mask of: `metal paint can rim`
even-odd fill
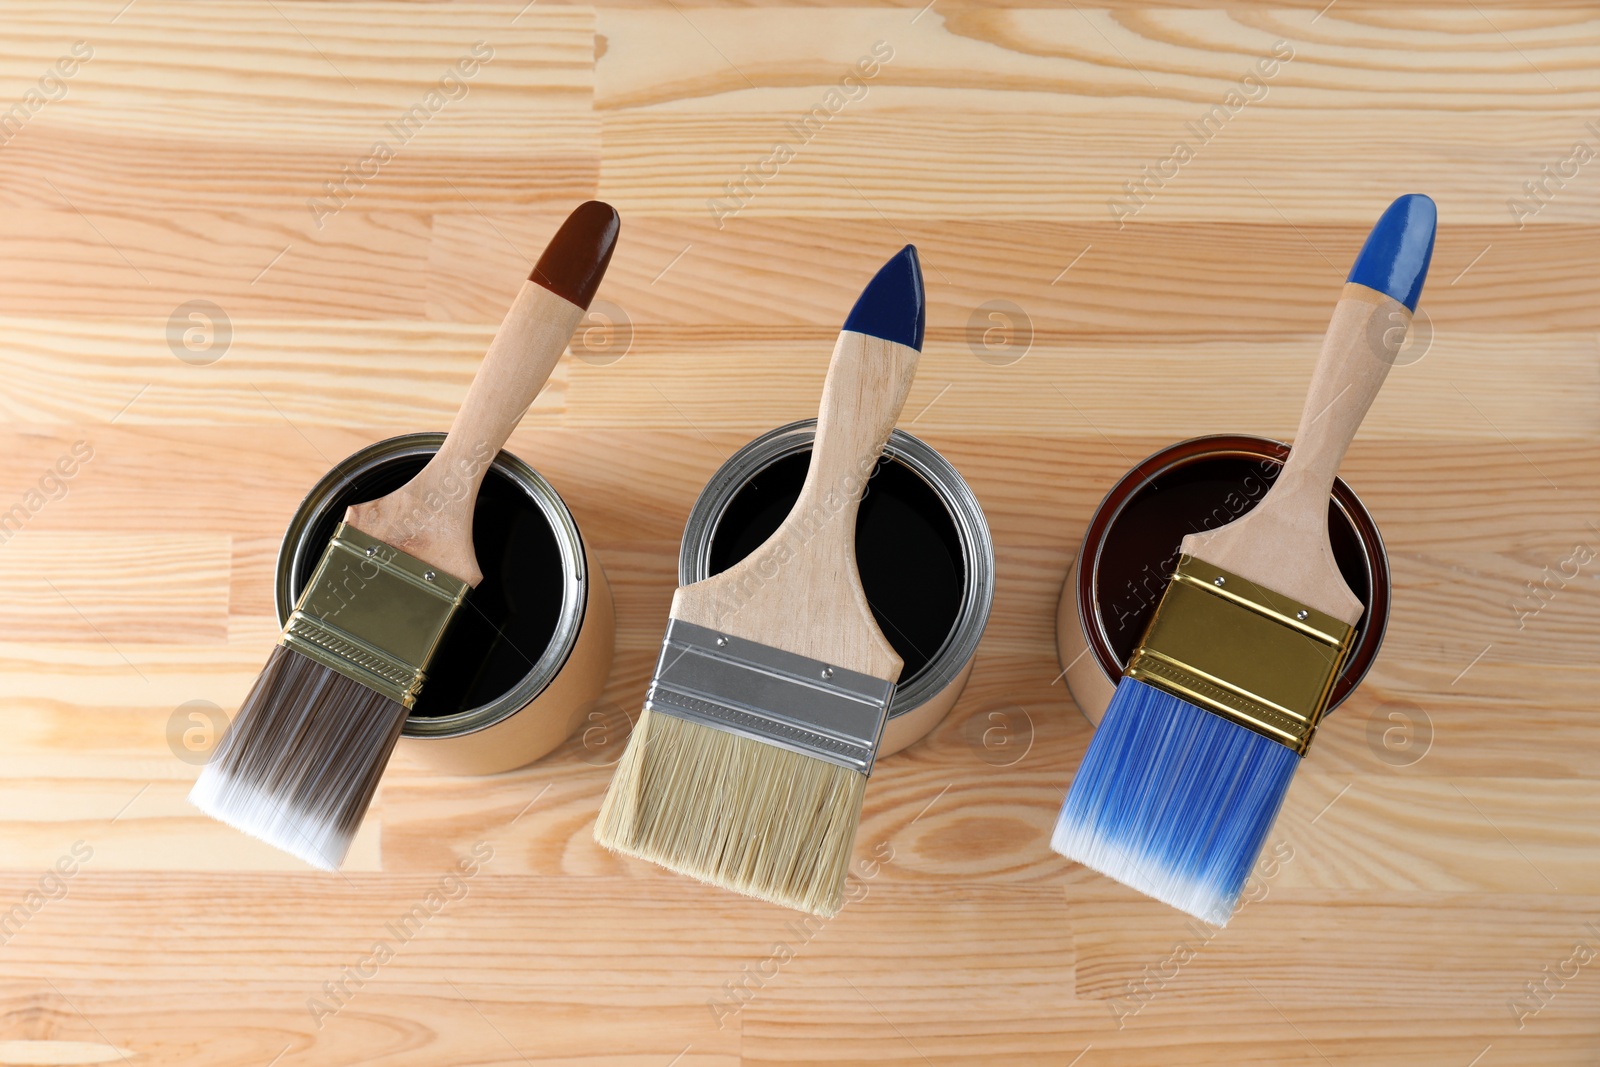
[[[943,503],[961,544],[964,576],[960,609],[942,645],[913,677],[897,684],[888,711],[890,720],[917,708],[958,679],[974,655],[988,622],[995,590],[995,565],[992,535],[978,499],[956,468],[929,444],[901,429],[893,430],[883,452],[919,477]],[[751,440],[720,466],[704,487],[692,507],[681,542],[678,572],[680,584],[688,584],[709,576],[711,546],[720,521],[740,488],[775,462],[810,448],[815,436],[816,418],[787,423]]]
[[[1099,503],[1091,517],[1079,551],[1090,550],[1089,565],[1077,567],[1076,614],[1090,654],[1109,682],[1116,683],[1122,672],[1099,610],[1099,574],[1108,535],[1126,508],[1147,483],[1176,468],[1207,458],[1232,457],[1283,463],[1291,449],[1287,443],[1255,435],[1231,434],[1189,438],[1157,450],[1122,475]],[[1361,623],[1362,633],[1348,663],[1336,683],[1336,697],[1328,704],[1330,712],[1354,693],[1372,667],[1387,630],[1392,600],[1392,577],[1387,552],[1375,520],[1355,492],[1340,478],[1336,478],[1330,498],[1358,536],[1371,599]]]
[[[403,737],[432,738],[460,737],[491,727],[522,710],[545,690],[565,666],[583,626],[590,586],[581,534],[565,502],[547,480],[520,458],[502,449],[490,466],[522,491],[547,520],[560,553],[563,572],[562,602],[556,628],[542,655],[518,684],[487,704],[445,716],[408,717],[402,730]],[[300,593],[293,578],[309,554],[320,555],[325,547],[307,544],[308,534],[326,508],[358,479],[392,461],[433,455],[447,435],[437,432],[419,432],[385,439],[364,447],[343,460],[317,482],[298,505],[281,542],[276,564],[275,605],[279,626],[285,623]]]

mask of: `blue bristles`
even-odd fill
[[[1091,743],[1060,812],[1051,845],[1058,853],[1218,927],[1227,924],[1301,760],[1290,748],[1141,682],[1124,677]]]

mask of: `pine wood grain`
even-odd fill
[[[9,592],[0,608],[0,640],[47,642],[96,642],[225,643],[228,636],[227,582],[232,554],[227,537],[218,535],[180,536],[171,532],[117,537],[114,541],[93,533],[69,531],[43,532],[24,530],[7,541],[0,556],[0,578]],[[162,624],[151,626],[152,611],[166,618]]]
[[[95,54],[0,152],[0,513],[22,500],[80,440],[94,455],[0,547],[0,1061],[263,1065],[931,1065],[1360,1064],[1475,1067],[1590,1064],[1600,1052],[1600,980],[1588,963],[1521,1019],[1512,1007],[1586,941],[1599,947],[1600,606],[1593,563],[1553,579],[1577,546],[1600,547],[1600,163],[1585,164],[1520,228],[1507,203],[1568,154],[1600,113],[1600,29],[1591,3],[1338,0],[1033,3],[556,2],[183,4],[164,0],[12,0],[0,49],[0,115],[80,38]],[[901,424],[945,453],[983,501],[998,546],[996,607],[963,699],[931,736],[879,766],[865,800],[854,901],[823,927],[608,854],[591,841],[593,815],[652,670],[689,506],[716,466],[754,434],[812,414],[837,325],[871,270],[908,240],[919,245],[929,294],[928,345]],[[1294,850],[1225,931],[1197,946],[1181,917],[1054,856],[1045,839],[1090,731],[1060,681],[1052,629],[1056,598],[1094,506],[1129,466],[1180,437],[1219,431],[1289,437],[1343,273],[1383,204],[1412,190],[1438,199],[1442,227],[1422,307],[1433,341],[1393,371],[1340,470],[1382,528],[1396,583],[1388,639],[1366,683],[1325,722],[1272,837]],[[182,800],[196,769],[171,746],[193,708],[236,709],[274,639],[273,565],[282,530],[305,491],[342,456],[393,433],[444,429],[543,240],[575,203],[598,194],[619,205],[624,233],[594,311],[510,444],[561,492],[616,590],[618,653],[596,719],[535,766],[485,779],[437,775],[398,755],[343,876],[319,876],[192,811]],[[307,205],[480,39],[495,56],[321,229]],[[1121,227],[1108,206],[1281,39],[1296,55]],[[881,39],[895,51],[866,87],[719,228],[708,208]],[[310,1008],[481,844],[494,856],[330,1017]],[[220,306],[233,334],[215,362],[179,360],[168,321],[193,299]],[[40,881],[80,841],[93,852],[63,888]]]

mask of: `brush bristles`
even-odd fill
[[[1091,742],[1060,813],[1050,845],[1056,852],[1220,928],[1230,918],[1301,759],[1288,747],[1136,680],[1123,678]]]
[[[404,706],[281,645],[275,647],[265,667],[190,794],[189,801],[209,815],[325,870],[335,870],[341,864],[368,808],[407,716]]]
[[[866,778],[859,771],[645,709],[620,762],[596,822],[595,839],[608,849],[649,860],[679,873],[750,896],[822,916],[834,916],[841,906],[847,867],[860,818]]]

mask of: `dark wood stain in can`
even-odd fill
[[[439,717],[484,706],[517,686],[544,653],[559,623],[565,578],[558,540],[541,510],[516,483],[493,467],[486,474],[475,508],[473,539],[483,581],[470,592],[440,644],[412,717]],[[306,543],[325,547],[347,506],[378,498],[400,487],[421,469],[428,456],[395,458],[353,480],[317,518]],[[296,593],[303,588],[322,553],[306,552],[293,582]]]
[[[900,679],[904,683],[929,663],[949,637],[960,611],[966,578],[960,539],[954,519],[934,489],[917,473],[897,460],[881,460],[871,477],[858,514],[856,529],[857,560],[864,588],[879,626],[905,662]],[[710,574],[720,573],[752,552],[776,530],[797,498],[809,466],[810,448],[770,463],[741,487],[725,509],[711,538]]]

